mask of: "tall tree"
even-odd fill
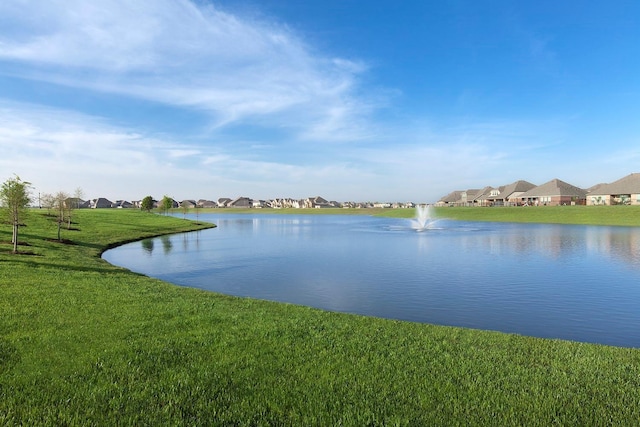
[[[153,208],[153,199],[151,196],[147,196],[142,199],[140,206],[141,210],[148,212],[150,212]]]
[[[0,203],[6,208],[9,221],[12,225],[13,229],[12,244],[13,242],[13,253],[18,253],[18,233],[21,221],[26,214],[26,210],[31,200],[30,195],[31,183],[22,180],[17,176],[4,182],[0,188]]]

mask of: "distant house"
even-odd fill
[[[519,201],[518,197],[523,193],[537,187],[533,184],[524,180],[520,180],[505,186],[499,187],[497,192],[495,189],[491,190],[490,195],[486,199],[491,205],[498,206],[504,206],[517,205]]]
[[[232,202],[232,199],[228,198],[219,198],[217,202],[218,206],[218,207],[222,208],[229,207],[228,205]]]
[[[253,206],[253,200],[247,197],[238,197],[238,198],[234,200],[227,204],[228,207],[235,208],[252,208]]]
[[[89,201],[85,201],[79,198],[74,197],[70,197],[70,198],[65,199],[64,204],[66,207],[70,207],[73,209],[88,208],[90,204],[89,205]]]
[[[194,200],[184,200],[180,202],[180,207],[187,208],[191,209],[196,207],[197,206],[197,202]]]
[[[554,179],[548,182],[523,193],[518,196],[522,204],[533,205],[560,205],[585,204],[587,191],[558,179]]]
[[[389,202],[374,202],[373,205],[374,208],[391,208],[392,206],[393,205]]]
[[[443,197],[437,202],[436,201],[436,206],[456,206],[459,202],[461,199],[461,195],[462,191],[458,190],[456,190]]]
[[[136,208],[141,209],[142,205],[142,200],[137,200],[132,202],[133,208]],[[154,199],[152,199],[152,207],[157,207],[158,203],[158,201]]]
[[[470,206],[486,206],[487,202],[487,197],[490,195],[493,188],[488,186],[480,190],[477,190],[470,198],[468,194],[467,197]]]
[[[463,206],[472,206],[474,205],[474,201],[477,194],[480,190],[478,189],[470,189],[468,190],[464,190],[460,192],[460,200],[458,201],[458,205]]]
[[[612,183],[599,185],[592,189],[587,195],[587,205],[640,205],[640,173],[632,173]]]
[[[252,205],[253,208],[271,208],[271,206],[272,206],[270,201],[262,200],[253,200]]]
[[[112,202],[105,198],[98,198],[96,199],[92,199],[90,202],[90,208],[94,209],[101,208],[111,208],[114,206],[113,202]]]
[[[213,201],[209,200],[201,199],[197,202],[198,207],[205,208],[217,208],[219,207],[217,203]]]
[[[315,196],[317,197],[309,198],[305,199],[304,204],[304,208],[324,208],[333,207],[327,200],[319,196]]]
[[[117,208],[133,208],[135,207],[133,203],[123,200],[119,200],[115,202],[112,207]]]

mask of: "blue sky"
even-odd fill
[[[422,1],[330,0],[299,2],[280,0],[142,0],[133,2],[126,0],[3,0],[0,4],[0,180],[16,175],[33,183],[36,192],[74,191],[81,186],[87,198],[140,199],[146,195],[212,199],[243,196],[261,198],[322,196],[332,200],[433,202],[452,190],[504,185],[522,178],[539,185],[556,177],[582,187],[615,180],[640,169],[640,3],[634,0],[602,2]]]

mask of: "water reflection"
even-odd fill
[[[408,221],[360,216],[225,215],[205,218],[219,226],[215,229],[159,238],[163,251],[153,251],[153,240],[127,245],[105,253],[105,258],[110,262],[175,283],[229,294],[281,301],[334,310],[406,320],[504,331],[536,336],[640,347],[640,319],[639,254],[640,230],[634,228],[475,223],[439,221],[437,227],[417,233]]]
[[[173,246],[172,240],[170,236],[162,236],[159,238],[162,244],[165,255],[171,253]]]
[[[154,244],[154,240],[152,239],[146,239],[141,241],[141,245],[144,251],[145,252],[149,255],[153,254]]]

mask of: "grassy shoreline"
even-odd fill
[[[539,206],[537,207],[493,207],[489,208],[469,207],[434,207],[433,211],[436,218],[471,221],[515,222],[587,225],[622,226],[640,226],[640,206]],[[349,215],[368,215],[401,218],[414,218],[416,209],[410,208],[393,209],[385,208],[370,208],[360,209],[352,208],[298,209],[247,209],[226,208],[222,209],[198,209],[199,214],[215,213],[220,214],[260,214]],[[194,214],[196,210],[190,209],[189,213]],[[175,209],[171,212],[178,214],[179,210]]]
[[[59,425],[376,425],[633,424],[640,418],[640,350],[535,338],[494,332],[402,322],[329,312],[299,306],[227,296],[175,286],[110,265],[98,257],[109,246],[128,240],[207,227],[179,219],[134,211],[77,211],[73,231],[62,232],[73,244],[54,243],[55,225],[41,212],[33,212],[21,234],[31,255],[10,255],[4,242],[0,246],[0,424]],[[10,240],[10,229],[0,227],[0,241]]]

